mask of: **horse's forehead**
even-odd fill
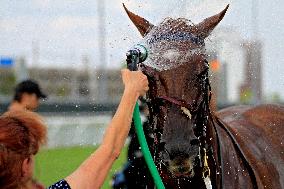
[[[145,65],[141,67],[143,72],[151,78],[156,78],[153,80],[157,81],[161,81],[165,82],[168,80],[175,82],[180,79],[188,80],[197,75],[204,70],[204,64],[201,62],[204,62],[204,57],[200,56],[195,59],[195,60],[190,62],[186,62],[182,64],[178,64],[178,66],[173,66],[172,68],[161,70],[157,69],[157,65],[152,67],[150,66],[145,66]],[[171,67],[168,65],[162,65],[162,67]]]
[[[163,71],[172,69],[180,66],[186,64],[195,64],[197,57],[201,56],[205,53],[205,49],[203,45],[199,45],[191,42],[192,41],[176,41],[164,40],[160,40],[160,41],[149,43],[145,46],[147,46],[149,56],[148,57],[143,63],[145,65],[155,69],[159,71]]]
[[[183,64],[187,64],[193,62],[194,57],[204,53],[204,41],[190,31],[193,29],[188,20],[184,19],[166,19],[166,20],[157,26],[156,26],[146,35],[144,39],[144,43],[149,52],[149,56],[143,64],[147,66],[151,67],[159,71],[169,70],[177,67]]]

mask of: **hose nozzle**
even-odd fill
[[[126,58],[127,64],[127,68],[133,71],[134,71],[138,69],[137,66],[138,63],[141,63],[147,59],[148,53],[147,48],[140,44],[137,44],[126,53],[127,59]]]

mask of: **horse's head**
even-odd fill
[[[149,57],[141,67],[142,71],[148,76],[150,89],[148,93],[149,102],[152,126],[153,126],[156,138],[156,149],[158,152],[156,159],[157,163],[162,163],[173,176],[193,177],[195,173],[195,166],[197,166],[200,146],[202,145],[202,138],[207,123],[209,107],[208,108],[210,87],[208,79],[208,62],[206,61],[204,40],[223,18],[228,7],[228,5],[223,11],[216,15],[208,18],[196,25],[191,24],[189,20],[185,19],[175,19],[167,18],[159,25],[155,26],[143,18],[134,14],[125,8],[128,15],[144,38],[144,42],[149,51]]]

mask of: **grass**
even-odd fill
[[[66,148],[48,149],[41,150],[36,157],[35,166],[35,178],[46,186],[48,186],[54,183],[67,176],[75,170],[91,153],[95,151],[96,147],[70,147]],[[110,189],[110,180],[113,173],[120,169],[123,165],[126,160],[126,147],[122,152],[120,156],[116,161],[113,166],[102,188],[103,189]]]

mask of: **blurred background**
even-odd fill
[[[284,68],[283,64],[284,56],[284,1],[280,0],[269,1],[265,0],[127,0],[71,0],[21,0],[1,0],[0,5],[0,112],[4,112],[12,97],[14,88],[17,83],[25,79],[30,78],[38,82],[44,92],[48,94],[48,99],[42,102],[38,112],[45,117],[49,129],[48,134],[49,139],[47,147],[40,155],[38,162],[37,177],[45,183],[49,184],[67,175],[100,143],[105,129],[120,99],[123,89],[119,72],[125,61],[125,52],[132,46],[141,40],[139,33],[127,16],[122,6],[123,2],[132,11],[156,25],[166,17],[182,17],[187,18],[196,23],[221,11],[229,3],[230,7],[225,17],[206,42],[206,48],[211,68],[211,78],[217,109],[239,104],[284,103]],[[47,169],[53,166],[62,166],[59,171],[52,173]],[[117,169],[124,160],[124,154],[112,170]],[[60,159],[68,157],[72,159],[68,163],[64,165]],[[103,187],[109,188],[108,180]]]

